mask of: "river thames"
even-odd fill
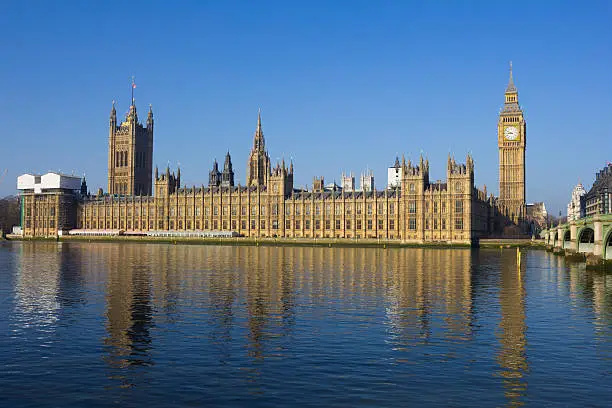
[[[608,406],[612,400],[612,275],[591,271],[541,250],[524,251],[520,270],[514,250],[249,247],[112,243],[0,242],[0,405],[9,407],[188,406],[465,406]]]

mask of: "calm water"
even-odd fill
[[[477,250],[213,247],[152,244],[79,244],[39,243],[0,243],[0,405],[9,407],[128,406],[364,406],[609,406],[612,402],[612,275],[590,272],[543,251],[525,251],[519,272],[514,250]]]

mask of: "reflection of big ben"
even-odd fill
[[[499,200],[503,211],[516,223],[524,216],[525,210],[525,159],[526,137],[526,123],[524,119],[522,110],[518,103],[518,92],[513,81],[512,66],[510,63],[510,78],[505,94],[505,102],[499,116],[498,127],[499,171]]]
[[[513,261],[514,255],[506,250],[502,256],[499,297],[501,317],[499,325],[500,330],[498,334],[500,346],[500,351],[498,355],[499,370],[498,374],[503,378],[505,393],[509,406],[518,406],[523,405],[523,397],[525,396],[527,383],[524,377],[528,373],[529,366],[526,353],[527,349],[525,298],[524,279],[520,270]]]

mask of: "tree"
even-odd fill
[[[0,199],[0,233],[9,233],[12,231],[12,227],[15,226],[20,225],[20,211],[19,198],[16,196],[9,196],[4,198]]]

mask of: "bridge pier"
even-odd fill
[[[550,230],[546,230],[543,235],[544,235],[545,242],[545,246],[547,251],[551,251],[552,249],[552,240],[551,236],[552,234]]]
[[[567,248],[573,253],[577,253],[578,251],[577,236],[577,226],[575,221],[571,221],[570,224],[570,248]]]
[[[563,246],[563,230],[561,226],[557,226],[557,228],[553,230],[553,238],[556,237],[554,241],[553,249],[553,253],[558,254],[562,254],[564,253]]]
[[[604,265],[603,252],[604,254],[603,247],[603,225],[600,214],[593,216],[593,223],[594,239],[593,252],[586,255],[586,264],[587,268],[598,268]]]
[[[565,247],[565,255],[569,260],[574,261],[585,261],[585,256],[578,252],[577,233],[578,228],[574,220],[570,222],[570,229],[569,227],[570,234],[570,238],[569,245]]]

